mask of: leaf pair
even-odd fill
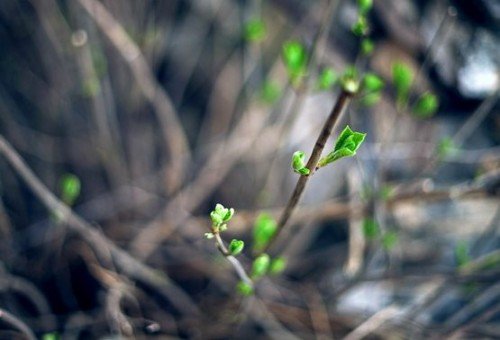
[[[318,164],[318,168],[323,167],[340,159],[346,157],[350,157],[354,156],[364,140],[366,135],[365,133],[356,132],[352,130],[349,126],[346,126],[337,139],[335,146],[333,151],[326,156],[320,159]]]

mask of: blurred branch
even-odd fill
[[[144,96],[148,99],[154,108],[163,130],[166,146],[169,151],[170,161],[166,171],[167,177],[167,189],[171,191],[175,190],[180,185],[185,174],[185,165],[188,164],[191,157],[187,138],[174,106],[169,96],[156,79],[152,71],[137,45],[133,41],[127,34],[123,28],[100,2],[93,0],[78,0],[81,5],[87,12],[118,51],[130,68],[135,79]]]
[[[107,260],[110,254],[116,266],[124,274],[132,279],[143,283],[147,286],[153,289],[172,303],[178,310],[187,314],[198,313],[198,309],[195,304],[187,294],[173,283],[164,273],[160,273],[148,267],[118,247],[93,227],[77,215],[73,213],[69,207],[56,198],[56,197],[36,176],[7,141],[0,134],[0,152],[32,191],[41,201],[45,205],[47,209],[67,224],[69,228],[80,236],[93,246],[94,251],[98,254],[101,260]]]
[[[0,310],[0,320],[1,320],[9,325],[15,329],[20,331],[29,340],[36,340],[36,338],[32,330],[21,320],[12,314],[5,310],[1,309]]]

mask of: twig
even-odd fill
[[[67,224],[69,228],[93,246],[96,253],[102,259],[107,259],[110,253],[116,267],[132,280],[138,281],[153,289],[173,304],[178,310],[188,314],[198,313],[198,308],[188,295],[167,278],[166,274],[162,274],[145,265],[117,246],[75,213],[66,205],[56,198],[54,194],[42,183],[25,163],[9,143],[0,134],[0,152],[33,192],[38,197],[48,210],[57,215],[61,220]]]
[[[25,335],[27,339],[32,340],[36,340],[36,338],[32,330],[21,320],[12,314],[2,309],[0,309],[0,320],[8,324],[14,328],[18,330]]]
[[[300,176],[293,192],[279,220],[276,231],[272,238],[271,238],[264,251],[270,248],[292,215],[302,195],[306,185],[309,179],[315,171],[322,152],[333,129],[348,106],[353,95],[343,90],[342,90],[337,100],[318,137],[306,166],[310,171],[309,176]]]
[[[223,256],[231,263],[240,279],[251,287],[255,286],[254,285],[252,279],[248,275],[243,267],[241,263],[236,257],[231,255],[224,243],[218,232],[214,232],[215,239],[217,247]]]
[[[398,314],[398,309],[394,306],[389,306],[379,311],[369,318],[342,339],[347,340],[359,340],[363,338],[373,332],[378,328],[384,323],[394,317]]]

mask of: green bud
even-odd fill
[[[336,161],[344,157],[350,157],[354,156],[366,137],[365,133],[356,132],[351,130],[349,126],[346,126],[337,139],[335,146],[333,151],[326,156],[320,159],[317,167],[322,167],[326,165]]]
[[[379,233],[379,227],[377,223],[374,219],[370,218],[365,218],[363,221],[363,233],[366,239],[374,239]]]
[[[210,217],[212,221],[212,224],[217,227],[222,227],[223,223],[227,222],[231,219],[234,214],[234,209],[232,208],[229,209],[224,207],[222,204],[216,204],[216,206],[214,210],[210,213]]]
[[[457,155],[459,153],[459,149],[458,148],[455,144],[452,138],[448,137],[443,137],[439,142],[437,146],[437,152],[438,156],[440,159],[444,159],[448,157]]]
[[[365,14],[367,14],[371,9],[373,5],[372,0],[357,0],[357,3],[360,13]]]
[[[237,289],[238,293],[244,296],[249,296],[253,295],[254,291],[254,288],[249,284],[245,282],[241,281],[236,285],[236,291]]]
[[[244,29],[244,36],[247,41],[256,42],[258,42],[264,40],[267,34],[267,31],[265,23],[262,20],[258,19],[251,19],[245,24]]]
[[[286,268],[287,263],[285,258],[283,257],[276,257],[278,258],[274,258],[271,262],[269,270],[269,273],[273,275],[278,275],[282,273]]]
[[[276,232],[277,228],[277,224],[275,220],[268,214],[262,212],[257,218],[254,225],[253,234],[253,239],[254,251],[259,252],[263,250],[267,245]]]
[[[410,89],[413,81],[413,76],[414,78],[413,72],[410,67],[405,64],[401,62],[395,62],[392,67],[392,76],[394,85],[396,89],[397,95],[397,102],[399,106],[406,106],[409,94]]]
[[[327,90],[331,88],[337,81],[338,80],[338,76],[335,71],[331,68],[324,68],[321,72],[318,79],[316,87],[321,90]]]
[[[258,278],[264,276],[267,272],[269,268],[270,264],[270,259],[269,255],[265,254],[263,254],[259,256],[253,261],[252,270],[252,277],[254,278]]]
[[[370,92],[376,92],[381,90],[384,86],[384,82],[380,77],[373,73],[367,73],[364,77],[362,86],[365,91]]]
[[[293,154],[292,159],[292,167],[294,171],[295,172],[302,175],[309,175],[310,171],[306,166],[305,161],[305,153],[301,151],[297,151]]]
[[[370,55],[373,51],[375,47],[375,46],[372,40],[367,38],[364,38],[361,42],[361,50],[364,55]]]
[[[357,81],[358,75],[357,69],[353,66],[348,66],[350,67],[347,67],[342,76],[340,82],[341,80],[341,85],[344,91],[345,91],[351,94],[356,94],[358,90],[360,85],[358,79]]]
[[[436,112],[439,105],[438,98],[434,95],[430,93],[424,93],[418,100],[413,109],[415,115],[421,118],[427,118],[432,116]]]
[[[229,252],[231,255],[235,256],[241,253],[244,248],[244,241],[235,239],[233,239],[230,243],[228,248]]]
[[[72,206],[80,194],[81,187],[81,183],[78,177],[72,174],[64,174],[60,180],[60,184],[62,195],[62,201],[68,205]]]
[[[358,17],[358,19],[351,29],[354,34],[359,37],[361,37],[367,35],[369,28],[368,23],[365,17],[361,15],[361,16]]]
[[[292,79],[292,82],[296,83],[300,81],[300,78],[304,76],[306,71],[307,61],[307,53],[305,47],[300,43],[296,41],[289,41],[283,44],[282,55],[284,63],[290,78]]]
[[[382,238],[382,245],[386,250],[390,250],[394,248],[398,241],[398,236],[396,232],[388,232],[384,234]]]
[[[260,96],[262,101],[268,104],[273,104],[281,95],[281,90],[279,86],[275,83],[271,81],[267,80],[269,81],[265,81],[262,87]]]
[[[210,239],[214,238],[214,234],[212,232],[208,232],[204,234],[204,235],[206,239]]]

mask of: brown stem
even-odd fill
[[[254,286],[252,279],[248,275],[243,267],[243,266],[239,260],[229,252],[218,232],[214,232],[216,243],[217,247],[221,253],[231,264],[234,268],[241,281],[245,282],[247,284],[252,287]]]
[[[318,163],[326,143],[336,124],[351,101],[352,94],[346,91],[342,90],[329,116],[324,124],[321,132],[317,139],[310,157],[306,166],[310,171],[309,176],[300,176],[293,192],[279,220],[276,232],[270,240],[264,250],[265,251],[271,247],[271,246],[285,226],[293,213],[302,195],[306,185],[309,179],[316,169]]]

